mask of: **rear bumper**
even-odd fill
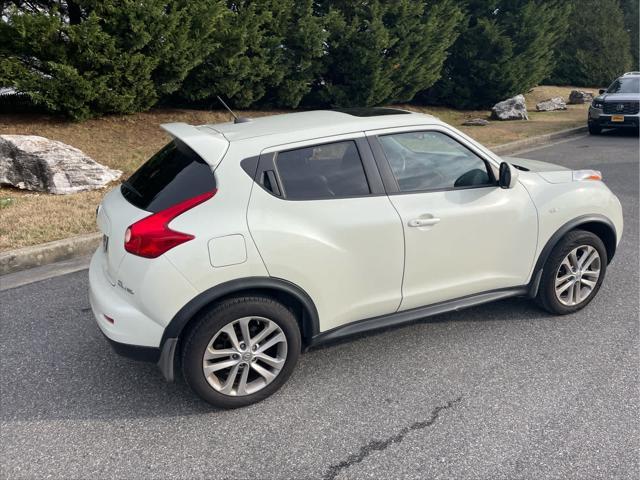
[[[102,267],[101,252],[99,248],[92,258],[89,270],[90,296],[90,302],[93,313],[99,328],[115,352],[120,355],[135,360],[156,363],[167,381],[174,381],[174,361],[177,343],[177,338],[169,338],[160,346],[164,329],[141,312],[131,303],[122,298],[123,294],[119,294],[117,290],[118,286],[114,286],[108,281]],[[111,323],[107,320],[106,315],[115,321]]]
[[[128,301],[124,296],[129,294],[124,291],[122,293],[118,291],[120,287],[112,285],[107,279],[102,267],[101,257],[103,252],[99,249],[92,258],[89,269],[89,294],[91,307],[98,326],[104,335],[111,341],[122,346],[115,349],[119,352],[124,352],[128,350],[153,349],[159,350],[160,344],[164,329],[138,309],[132,301]],[[111,323],[107,318],[113,319]]]
[[[160,361],[161,352],[160,348],[139,346],[117,342],[104,335],[114,351],[119,355],[128,358],[139,361],[156,363]]]

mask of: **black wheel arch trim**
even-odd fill
[[[215,286],[200,293],[180,309],[174,316],[165,329],[160,345],[161,350],[167,340],[179,338],[184,329],[193,318],[206,307],[219,299],[233,295],[254,290],[270,290],[280,292],[293,297],[302,305],[304,317],[301,321],[303,342],[311,338],[319,332],[319,318],[316,306],[311,298],[304,290],[293,283],[286,280],[274,277],[250,277],[229,281]]]
[[[532,279],[529,286],[529,296],[533,298],[537,295],[539,285],[542,275],[543,268],[547,260],[553,249],[564,236],[571,231],[577,229],[581,226],[592,223],[598,223],[602,224],[608,228],[614,239],[613,245],[609,245],[603,240],[607,249],[607,263],[610,263],[614,256],[617,245],[617,232],[615,226],[611,220],[604,215],[596,214],[587,214],[575,218],[564,224],[552,235],[543,248],[536,262],[532,275]]]

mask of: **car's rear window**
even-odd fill
[[[122,194],[130,203],[139,208],[152,212],[158,212],[190,198],[194,197],[203,193],[213,191],[216,187],[216,181],[210,166],[185,144],[178,140],[174,140],[153,156],[134,173],[121,187]]]

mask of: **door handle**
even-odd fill
[[[431,226],[435,225],[440,222],[440,218],[432,217],[430,218],[419,218],[413,219],[408,222],[409,227],[420,227]]]

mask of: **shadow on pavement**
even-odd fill
[[[56,339],[56,332],[42,332],[37,328],[29,329],[30,336],[25,339],[31,347],[20,352],[14,351],[3,353],[3,378],[2,397],[2,421],[15,421],[85,419],[110,419],[148,417],[179,417],[212,413],[215,409],[197,398],[180,377],[173,385],[165,382],[155,365],[126,359],[115,354],[93,323],[93,319],[85,307],[80,309],[80,318],[70,318],[62,335]],[[448,328],[447,324],[478,323],[530,323],[551,318],[528,301],[517,299],[510,299],[457,312],[443,314],[419,321],[411,325],[364,334],[316,348],[301,356],[299,368],[294,373],[295,383],[307,391],[338,387],[321,384],[326,380],[326,370],[335,364],[337,355],[344,371],[358,370],[364,361],[393,361],[396,349],[410,352],[435,347],[434,342],[456,343],[458,335],[466,335],[467,327],[457,328],[448,333],[446,339],[441,336],[432,336],[432,329]],[[278,392],[265,402],[249,408],[273,408],[278,409],[287,408],[287,399]],[[301,398],[296,400],[317,407],[317,395]],[[78,325],[82,326],[82,332],[73,332]],[[415,368],[425,366],[416,361]]]

